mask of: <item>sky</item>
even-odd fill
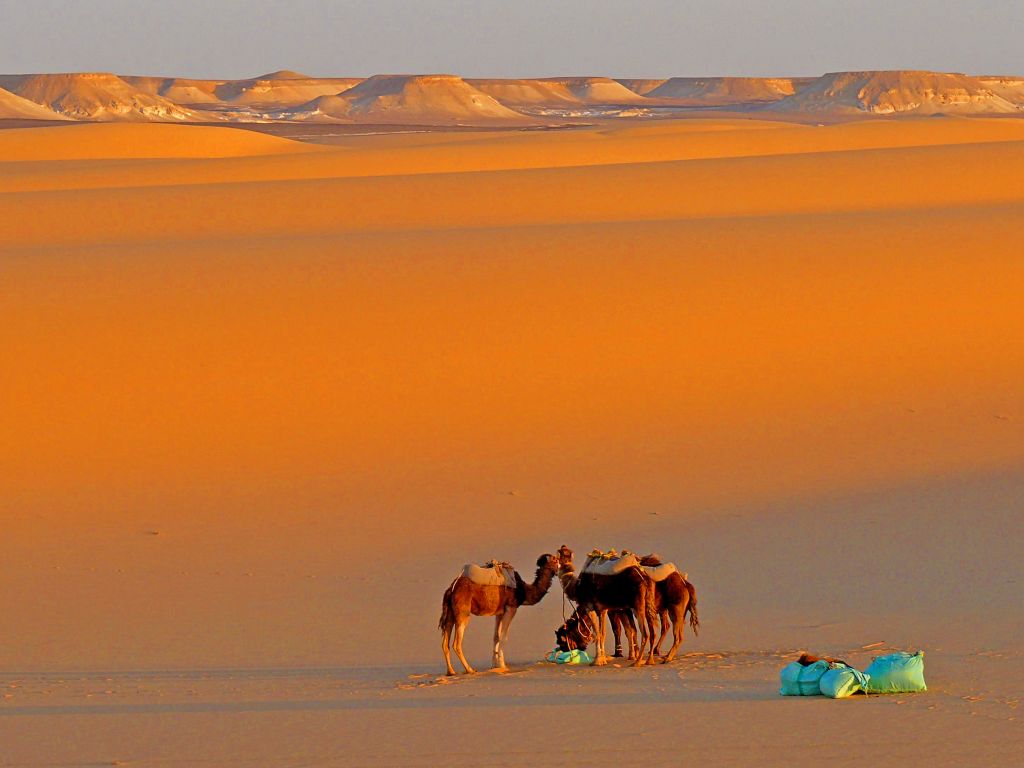
[[[194,77],[240,78],[286,68],[317,76],[364,76],[376,73],[443,72],[472,76],[610,75],[618,77],[728,75],[811,75],[840,70],[913,68],[986,74],[1024,74],[1024,0],[987,0],[972,2],[937,0],[481,0],[0,0],[0,73],[91,71]]]

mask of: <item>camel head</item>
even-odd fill
[[[573,551],[563,544],[558,550],[558,565],[561,570],[567,567],[571,567],[573,563]]]
[[[560,563],[559,559],[556,555],[550,554],[542,554],[537,561],[537,566],[538,570],[547,569],[553,573],[557,571]]]

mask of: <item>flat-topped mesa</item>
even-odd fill
[[[357,122],[435,125],[469,124],[488,125],[527,121],[526,116],[509,108],[455,75],[436,74],[432,75],[376,75],[341,93],[315,100],[296,112],[300,120],[303,113]]]
[[[80,120],[143,120],[176,122],[192,120],[198,117],[194,111],[180,106],[169,99],[140,90],[113,73],[60,73],[58,74],[10,75],[0,76],[0,87],[67,117]]]
[[[651,98],[679,99],[694,102],[699,105],[718,106],[778,101],[795,93],[800,86],[808,83],[807,79],[784,77],[673,77],[645,94]]]
[[[123,80],[140,91],[151,95],[160,96],[182,106],[196,106],[200,107],[219,104],[220,100],[216,94],[216,89],[226,81],[220,80],[194,79],[185,78],[138,76],[122,76]]]
[[[976,78],[987,87],[991,88],[995,93],[1010,102],[1019,106],[1024,106],[1024,77],[1014,76],[984,75]]]
[[[940,73],[924,71],[894,70],[889,71],[836,72],[824,75],[792,95],[766,108],[774,111],[849,114],[866,113],[882,115],[891,114],[933,114],[944,113],[959,114],[1016,113],[1019,108],[977,78],[957,73]]]
[[[577,106],[582,104],[581,100],[571,92],[566,84],[526,79],[469,79],[465,82],[510,108],[538,106]]]
[[[628,88],[618,81],[605,77],[550,77],[538,79],[537,82],[558,85],[566,89],[568,93],[585,104],[596,105],[615,105],[644,103],[646,99]]]
[[[667,78],[657,78],[653,79],[647,78],[615,78],[616,81],[635,93],[639,95],[645,96],[658,87],[667,82]]]
[[[214,91],[216,98],[223,102],[238,106],[259,107],[271,109],[294,107],[305,104],[319,97],[338,94],[360,84],[362,78],[308,78],[295,73],[288,73],[295,76],[287,77],[274,76],[280,73],[272,73],[272,75],[253,79],[225,81],[219,84]]]

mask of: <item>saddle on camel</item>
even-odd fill
[[[651,641],[653,655],[661,656],[660,650],[671,622],[673,633],[673,645],[663,659],[665,663],[673,660],[682,641],[686,615],[689,614],[691,626],[696,634],[700,626],[696,611],[696,592],[687,575],[671,563],[663,563],[660,557],[654,554],[638,557],[627,551],[620,553],[595,550],[590,553],[583,569],[581,579],[589,575],[611,577],[637,568],[651,581],[655,613],[661,618],[661,630],[656,642]],[[556,633],[556,640],[560,649],[566,651],[574,647],[584,649],[599,629],[603,630],[603,619],[599,618],[597,627],[578,608]],[[616,657],[622,657],[621,634],[624,629],[630,646],[629,658],[635,660],[639,654],[636,639],[636,626],[633,609],[620,609],[607,610],[613,629]],[[568,598],[578,599],[578,582],[573,582],[560,571],[560,579]],[[563,544],[565,551],[559,550],[561,562],[572,553]],[[603,645],[599,645],[598,656],[603,655]]]
[[[653,553],[640,558],[641,567],[651,577],[655,587],[654,597],[656,613],[660,616],[660,631],[655,646],[655,655],[661,657],[661,647],[671,625],[673,636],[673,644],[663,659],[665,663],[672,661],[683,641],[687,614],[689,617],[689,624],[696,635],[699,631],[700,624],[697,612],[697,597],[695,587],[688,579],[688,573],[679,571],[673,563],[662,563],[660,556]],[[609,613],[611,621],[617,656],[621,656],[620,632],[624,630],[630,639],[631,649],[636,644],[632,637],[635,633],[632,613],[619,611]]]
[[[604,616],[611,610],[631,611],[637,616],[640,629],[640,644],[634,656],[634,666],[653,662],[655,612],[653,591],[654,583],[641,568],[635,556],[620,557],[613,553],[592,552],[579,576],[575,573],[572,550],[563,544],[558,553],[558,575],[566,596],[577,603],[577,614],[584,619],[595,636],[596,646],[595,666],[608,663],[604,649],[605,629]],[[646,645],[651,646],[648,658],[644,659],[643,652]]]
[[[558,567],[558,558],[550,553],[538,557],[535,576],[532,583],[526,583],[508,563],[494,561],[482,566],[466,564],[444,593],[439,624],[447,674],[455,675],[451,662],[449,645],[468,674],[475,671],[466,660],[462,649],[465,630],[471,615],[495,617],[492,664],[494,669],[505,670],[504,648],[508,637],[510,624],[518,608],[539,603],[548,591]]]

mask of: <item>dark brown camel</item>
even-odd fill
[[[646,645],[650,644],[650,653],[645,663],[653,663],[655,613],[652,581],[638,568],[634,567],[612,576],[597,575],[585,572],[577,576],[574,571],[573,552],[563,544],[559,551],[559,579],[567,595],[578,603],[580,612],[587,616],[595,635],[596,651],[594,665],[602,665],[608,663],[604,647],[605,635],[605,617],[609,610],[632,610],[637,617],[640,628],[640,644],[634,659],[634,666],[642,666],[645,662],[643,652]]]
[[[699,632],[699,619],[697,613],[697,598],[694,586],[679,573],[675,572],[665,579],[655,583],[655,608],[660,618],[660,631],[655,647],[655,655],[661,656],[660,650],[671,622],[673,633],[673,644],[663,660],[666,664],[674,659],[677,651],[683,640],[686,613],[690,613],[690,624],[695,634]],[[620,633],[624,631],[630,642],[632,652],[636,627],[631,613],[626,611],[612,611],[610,617],[617,656],[621,655],[621,646]],[[662,565],[660,558],[653,554],[640,558],[641,565],[648,566]]]
[[[699,620],[697,612],[697,599],[695,587],[677,571],[661,581],[655,583],[655,608],[661,620],[661,630],[655,646],[655,653],[660,656],[660,648],[667,633],[669,621],[671,621],[673,636],[673,643],[663,660],[665,664],[672,661],[682,643],[686,621],[686,614],[689,613],[689,624],[696,635],[699,631]],[[640,559],[643,566],[657,566],[663,564],[656,555],[649,555]]]
[[[530,584],[525,583],[516,571],[514,588],[476,584],[464,575],[457,577],[444,594],[439,625],[442,635],[442,647],[447,669],[447,675],[454,675],[449,648],[449,643],[468,674],[476,671],[466,661],[462,648],[464,633],[471,615],[495,617],[493,657],[493,668],[505,671],[504,645],[508,637],[510,624],[518,608],[538,604],[550,588],[559,563],[554,555],[546,554],[539,557],[534,582]]]

